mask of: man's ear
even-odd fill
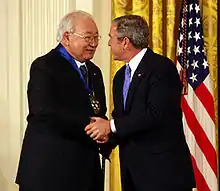
[[[68,46],[69,46],[69,33],[67,32],[66,31],[63,35],[63,40],[65,45]]]
[[[128,37],[124,37],[123,41],[124,49],[127,49],[130,43],[131,43]]]

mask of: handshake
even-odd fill
[[[105,143],[107,142],[109,138],[109,134],[111,133],[110,121],[99,117],[92,117],[89,125],[86,126],[85,130],[87,135],[88,135],[94,140],[98,143]]]

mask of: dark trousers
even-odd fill
[[[29,188],[28,188],[24,186],[19,186],[19,191],[39,191],[41,190],[36,190]],[[97,191],[97,189],[90,189],[87,191]],[[103,188],[103,190],[104,190],[104,189]]]
[[[19,191],[34,191],[31,189],[25,187],[27,187],[19,186]],[[134,191],[135,188],[133,187],[133,184],[132,187],[127,187],[127,186],[123,188],[124,191]],[[181,191],[192,191],[192,189],[183,189],[183,190],[181,190]],[[90,191],[93,191],[93,190],[90,190]],[[132,188],[133,190],[131,190]],[[180,190],[179,191],[180,191]]]
[[[19,186],[19,191],[33,191],[33,190],[28,188],[24,186],[19,185],[21,186]]]
[[[126,169],[123,169],[123,171],[121,171],[121,175],[122,187],[122,191],[140,191],[144,190],[145,191],[146,189],[147,188],[142,188],[138,187],[141,185],[135,185],[135,184],[132,179],[130,172]],[[176,188],[174,189],[169,189],[169,191],[192,191],[192,188]],[[152,188],[151,190],[153,190]]]

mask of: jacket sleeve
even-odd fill
[[[85,127],[90,121],[89,117],[84,116],[77,113],[63,106],[55,100],[55,93],[56,93],[55,89],[56,84],[54,84],[51,68],[46,65],[44,60],[37,59],[32,65],[30,71],[30,79],[28,85],[28,98],[30,115],[33,116],[31,120],[36,120],[44,123],[49,127],[53,128],[54,131],[57,130],[68,135],[68,134],[78,139],[91,142],[91,137],[87,136],[84,130]]]

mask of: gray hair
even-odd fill
[[[140,16],[136,15],[126,15],[114,19],[112,23],[116,23],[117,27],[116,33],[117,35],[118,40],[123,40],[125,36],[126,37],[127,37],[135,48],[140,49],[145,48],[148,46],[148,42],[149,30],[148,25],[145,19]]]
[[[57,32],[57,41],[60,42],[62,41],[64,33],[70,31],[71,29],[73,33],[75,31],[74,20],[77,18],[91,18],[93,21],[93,19],[92,15],[84,11],[78,10],[80,11],[77,11],[71,12],[65,15],[60,21]]]

